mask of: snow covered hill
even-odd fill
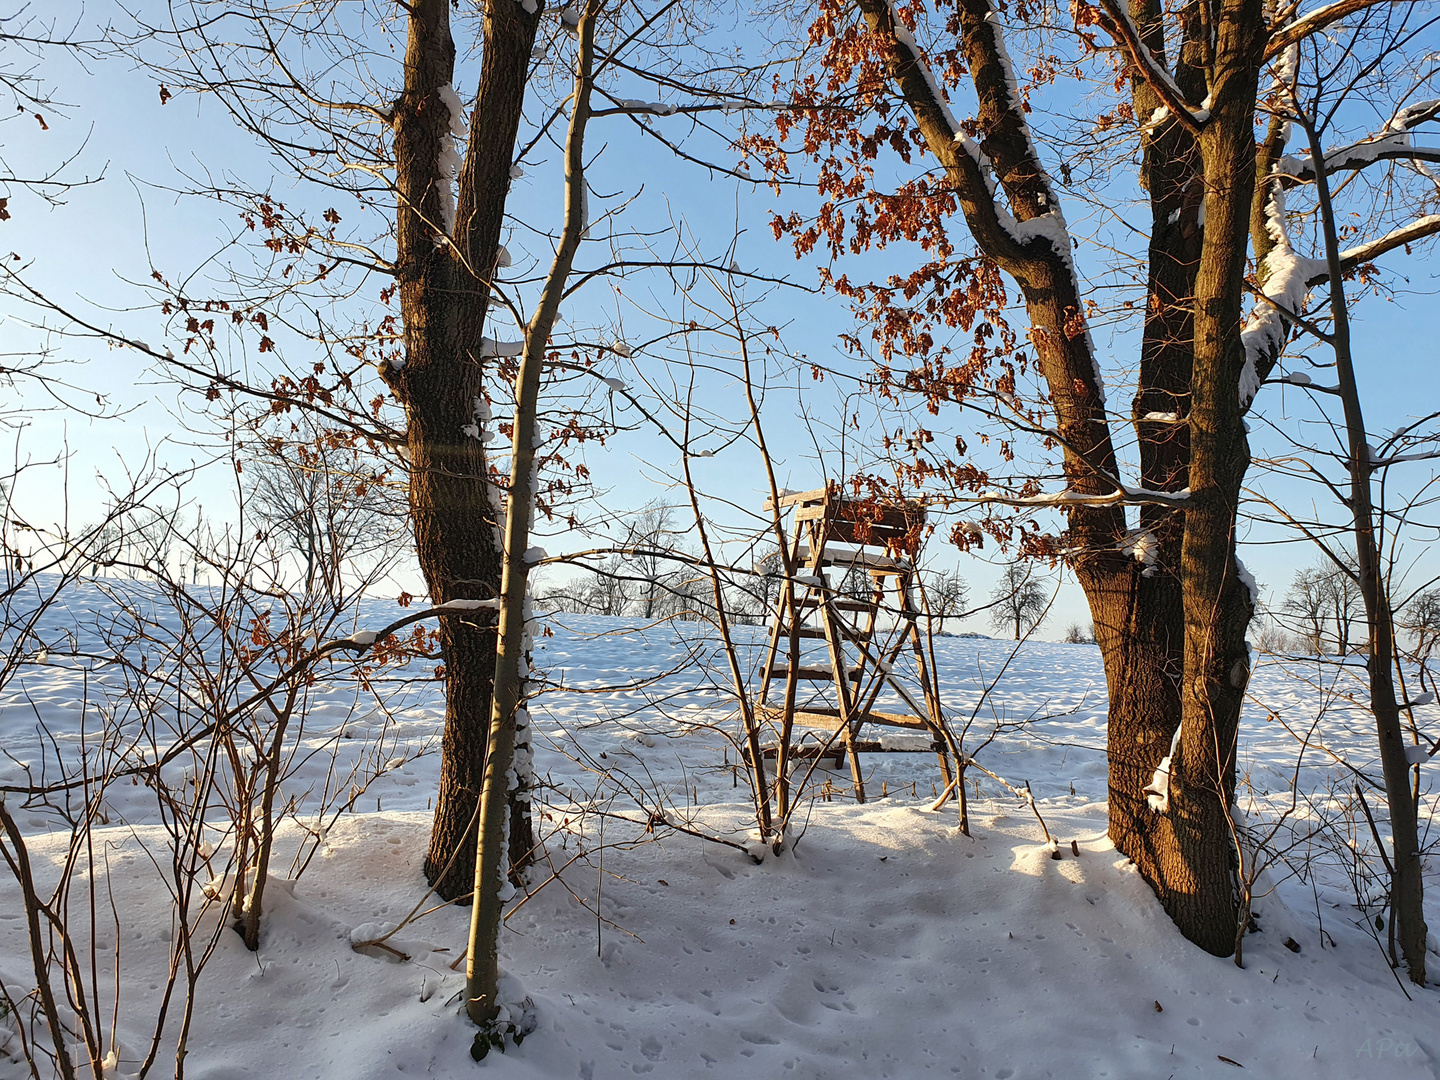
[[[1019,787],[1028,782],[1061,856],[1053,859],[1034,812],[993,780],[971,787],[972,838],[956,829],[955,803],[931,813],[937,770],[928,753],[866,756],[870,803],[848,799],[849,773],[820,771],[793,849],[757,863],[739,847],[748,839],[749,792],[734,749],[734,708],[711,642],[696,623],[642,628],[615,619],[560,615],[535,656],[553,687],[534,706],[546,852],[529,890],[513,899],[502,952],[515,997],[531,997],[539,1027],[522,1045],[475,1065],[460,1003],[467,910],[426,901],[421,869],[438,769],[439,699],[435,681],[386,682],[373,694],[342,678],[315,686],[282,795],[299,811],[284,828],[257,954],[207,913],[198,944],[215,943],[199,980],[183,1066],[191,1079],[493,1075],[520,1078],[706,1077],[1207,1077],[1420,1077],[1440,1074],[1436,989],[1405,991],[1384,962],[1373,880],[1357,870],[1375,849],[1366,824],[1347,816],[1354,768],[1374,765],[1364,713],[1345,699],[1353,672],[1314,661],[1261,662],[1241,736],[1242,805],[1251,829],[1283,853],[1257,882],[1256,931],[1245,937],[1244,969],[1200,952],[1177,935],[1144,883],[1106,840],[1103,676],[1094,646],[1025,643],[974,717],[967,748],[1003,727],[978,760]],[[79,982],[100,1001],[112,1076],[134,1076],[147,1056],[176,931],[168,819],[144,783],[113,785],[87,853],[73,851],[60,797],[47,806],[6,797],[36,864],[49,874],[70,854],[96,870],[93,938],[86,890],[75,889],[69,912],[85,955]],[[47,654],[32,657],[0,693],[0,785],[33,783],[82,755],[111,756],[131,728],[122,673],[96,660],[89,629],[115,615],[113,585],[79,585],[38,629]],[[0,873],[0,982],[17,1008],[0,1023],[0,1080],[29,1075],[19,1031],[36,983],[16,882]],[[944,701],[961,726],[1011,654],[1005,641],[937,638]],[[174,1004],[150,1076],[171,1075],[183,1010]],[[376,600],[351,629],[383,625],[397,609]],[[390,931],[418,904],[424,913],[377,946],[351,947]],[[342,813],[313,818],[328,789]],[[653,825],[657,811],[697,835]]]

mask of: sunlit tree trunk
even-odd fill
[[[531,13],[513,0],[486,2],[481,78],[459,181],[453,228],[446,220],[442,153],[451,137],[451,114],[442,93],[452,83],[455,53],[446,0],[415,0],[409,7],[403,93],[394,108],[393,122],[399,207],[397,217],[397,273],[404,326],[404,364],[381,372],[405,410],[411,474],[410,505],[419,562],[433,602],[497,596],[500,588],[501,566],[498,512],[482,442],[464,433],[476,425],[476,406],[484,397],[481,339],[490,300],[490,279],[496,267],[515,144],[541,4]],[[468,893],[474,876],[474,826],[483,778],[496,646],[495,626],[484,615],[474,612],[444,616],[440,630],[447,686],[440,783],[425,871],[444,898]]]
[[[525,332],[525,343],[516,382],[508,508],[505,521],[498,647],[493,657],[494,691],[489,723],[489,744],[481,806],[467,969],[467,1011],[476,1024],[490,1024],[497,1013],[498,957],[507,856],[506,828],[514,823],[509,804],[517,783],[513,772],[518,712],[522,706],[526,676],[530,528],[536,501],[536,454],[540,385],[543,365],[577,251],[587,226],[584,143],[589,114],[595,47],[595,24],[602,0],[589,0],[577,26],[578,42],[574,93],[570,100],[570,121],[565,150],[565,218],[562,233],[542,294]],[[516,848],[513,834],[509,839],[509,850]]]
[[[1150,568],[1120,550],[1129,530],[1121,506],[1071,505],[1065,546],[1090,605],[1109,683],[1111,834],[1118,848],[1133,859],[1183,933],[1209,951],[1226,956],[1234,947],[1233,843],[1228,813],[1240,703],[1249,668],[1244,639],[1252,608],[1234,558],[1234,527],[1240,480],[1248,463],[1239,388],[1243,275],[1255,170],[1252,120],[1267,31],[1260,0],[1228,0],[1216,8],[1218,31],[1192,6],[1182,19],[1186,39],[1174,78],[1182,94],[1215,99],[1207,119],[1157,125],[1142,149],[1155,226],[1139,394],[1131,407],[1140,439],[1143,488],[1159,493],[1191,488],[1190,499],[1153,500],[1139,511],[1141,528],[1153,531],[1159,554]],[[1020,284],[1064,457],[1067,490],[1075,497],[1111,495],[1118,472],[1093,349],[1083,321],[1084,305],[1068,252],[1048,242],[1046,230],[1016,235],[994,205],[1000,193],[1020,225],[1051,216],[1058,201],[1028,135],[1020,102],[1013,100],[998,16],[988,0],[956,0],[962,56],[978,97],[979,155],[967,151],[906,33],[896,34],[893,9],[881,0],[860,0],[866,21],[888,44],[890,74],[914,113],[928,148],[943,165],[976,243]],[[1143,790],[1184,722],[1167,813],[1150,809]],[[1166,64],[1157,6],[1138,0],[1131,10],[1156,62]],[[1155,75],[1135,66],[1135,110],[1157,107]],[[993,196],[982,171],[992,166],[999,189]]]

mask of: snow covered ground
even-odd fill
[[[928,753],[864,757],[871,802],[848,799],[849,773],[818,770],[802,831],[791,851],[758,864],[737,848],[646,824],[656,807],[700,834],[744,843],[750,802],[734,749],[734,710],[710,641],[694,623],[638,629],[632,621],[558,615],[535,657],[553,687],[534,706],[547,854],[530,894],[513,900],[501,957],[516,990],[534,998],[539,1028],[519,1047],[475,1065],[458,999],[468,910],[441,906],[397,931],[386,950],[350,946],[393,927],[426,895],[421,870],[438,770],[439,700],[435,682],[379,683],[378,697],[343,679],[314,686],[283,795],[314,832],[287,823],[257,954],[223,928],[201,976],[183,1071],[196,1080],[266,1077],[492,1076],[603,1080],[620,1077],[1167,1077],[1248,1075],[1302,1077],[1440,1076],[1436,989],[1404,991],[1383,960],[1369,882],[1344,839],[1374,856],[1368,828],[1352,807],[1351,767],[1374,768],[1364,713],[1346,700],[1357,671],[1306,661],[1258,664],[1241,739],[1242,807],[1288,856],[1262,876],[1243,969],[1187,945],[1105,835],[1104,680],[1094,646],[1028,642],[977,712],[966,747],[1006,725],[978,760],[1018,786],[1028,781],[1063,857],[1053,860],[1031,810],[992,780],[971,788],[972,838],[957,830],[954,804],[930,813],[937,767]],[[166,819],[143,783],[112,786],[92,834],[97,888],[95,986],[116,1076],[134,1075],[147,1052],[175,929]],[[36,627],[49,655],[25,665],[0,693],[0,786],[31,782],[80,754],[120,753],[96,734],[138,723],[123,677],[92,658],[88,627],[116,618],[115,593],[86,582]],[[963,722],[1010,657],[1011,642],[941,637],[936,643],[945,703]],[[0,981],[16,999],[35,985],[25,924],[12,878],[0,874]],[[21,805],[8,798],[38,866],[65,859],[72,834],[55,806]],[[0,1065],[0,1080],[27,1075],[11,1017]],[[152,1075],[172,1074],[179,1019],[174,1011]],[[379,627],[400,613],[392,602],[370,602],[353,628]],[[313,819],[328,787],[354,811]],[[92,940],[83,888],[71,904],[82,943]],[[1431,925],[1440,926],[1440,883],[1432,877]],[[1311,836],[1322,816],[1336,828]]]

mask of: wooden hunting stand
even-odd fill
[[[773,730],[777,803],[783,818],[790,800],[788,777],[791,760],[835,756],[837,768],[847,750],[857,802],[866,802],[858,751],[890,750],[877,740],[860,741],[867,724],[929,734],[947,788],[952,778],[950,752],[957,749],[945,723],[917,621],[914,561],[925,527],[924,509],[845,499],[832,481],[823,489],[781,496],[777,507],[768,499],[764,508],[782,514],[781,537],[787,574],[772,612],[754,714]],[[808,745],[792,746],[794,726],[830,732],[826,738]],[[875,709],[880,695],[888,686],[910,711],[885,712]],[[828,664],[803,656],[806,640],[824,640]],[[897,677],[896,662],[913,663],[919,695]],[[794,508],[793,535],[786,540],[782,516]],[[841,591],[850,576],[849,596]]]

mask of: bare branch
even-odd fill
[[[1290,47],[1320,32],[1350,15],[1391,0],[1336,0],[1336,2],[1314,10],[1285,26],[1273,30],[1264,57],[1266,61],[1272,60]]]
[[[1191,132],[1198,135],[1208,115],[1194,111],[1171,76],[1157,60],[1140,38],[1139,32],[1128,12],[1115,0],[1101,0],[1102,21],[1107,31],[1123,45],[1132,63],[1163,102],[1171,115]]]

